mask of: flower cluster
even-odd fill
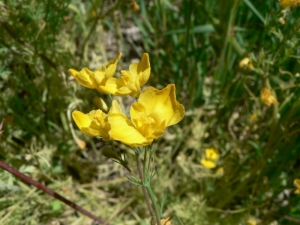
[[[86,114],[76,110],[72,114],[74,121],[82,132],[90,136],[101,136],[104,141],[117,140],[131,146],[145,146],[151,144],[153,140],[164,134],[166,127],[173,125],[181,121],[184,116],[185,111],[183,105],[178,103],[176,99],[176,90],[174,84],[170,84],[165,88],[161,90],[156,89],[150,86],[141,92],[141,87],[145,85],[149,78],[151,69],[148,54],[144,53],[140,62],[131,64],[128,71],[122,69],[120,77],[114,77],[116,70],[118,61],[120,60],[121,54],[120,52],[115,59],[108,62],[108,64],[100,69],[95,69],[93,73],[87,68],[83,68],[80,72],[73,69],[69,70],[70,74],[75,78],[78,83],[88,88],[95,89],[104,94],[111,94],[117,96],[124,96],[129,95],[138,98],[136,102],[131,105],[130,112],[130,119],[126,117],[117,101],[113,99],[111,108],[107,114],[100,109],[92,111]]]

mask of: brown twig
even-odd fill
[[[109,225],[109,224],[105,222],[105,221],[79,206],[65,198],[51,189],[35,180],[26,175],[22,173],[16,169],[12,167],[1,161],[0,162],[0,167],[5,170],[14,175],[18,177],[24,181],[34,186],[50,195],[64,203],[68,205],[74,209],[80,212],[94,220],[100,223],[100,224]]]

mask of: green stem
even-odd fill
[[[151,204],[147,190],[145,186],[142,187],[143,192],[146,202],[147,206],[153,221],[155,221],[154,211],[151,205]],[[144,177],[142,165],[141,158],[140,160],[139,154],[136,153],[136,159],[138,171],[141,181],[144,183]]]
[[[154,208],[156,217],[157,225],[161,225],[161,219],[159,207],[157,203],[156,199],[151,188],[150,182],[148,182],[145,186],[148,192]]]

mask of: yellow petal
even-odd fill
[[[81,131],[85,134],[91,136],[101,136],[105,141],[110,139],[108,132],[110,130],[110,126],[107,121],[107,117],[105,113],[104,113],[100,110],[94,110],[90,112],[87,114],[85,114],[79,111],[75,110],[72,114],[72,116],[75,122]]]
[[[147,115],[153,118],[157,124],[165,124],[165,126],[170,126],[175,124],[181,121],[184,116],[185,111],[183,105],[178,103],[176,100],[176,90],[174,84],[171,84],[162,90],[159,90],[152,87],[146,88],[140,95],[138,101],[145,109]]]
[[[270,104],[274,104],[278,105],[279,103],[275,97],[272,93],[272,92],[270,89],[266,88],[262,88],[261,93],[261,100],[268,106],[272,105]]]
[[[155,121],[155,119],[150,116],[149,115],[145,109],[143,105],[138,102],[137,102],[132,105],[132,106],[130,110],[131,118],[132,121],[137,130],[145,137],[148,139],[155,139],[163,135],[166,127],[166,123],[160,123]]]
[[[139,89],[146,84],[150,76],[151,70],[150,66],[149,55],[146,53],[144,53],[139,63],[132,63],[129,68],[129,71],[132,75],[134,80],[137,80],[139,84],[138,86]]]
[[[203,159],[200,161],[203,166],[208,169],[211,169],[216,167],[216,163],[213,161],[208,160],[204,159]]]
[[[207,160],[211,160],[213,161],[217,160],[220,156],[219,151],[218,153],[217,149],[213,148],[207,148],[205,151],[205,155]]]
[[[91,72],[88,68],[84,68],[80,71],[77,71],[73,69],[69,69],[69,73],[75,78],[77,82],[84,86],[88,88],[94,89],[95,87],[94,76],[92,70]]]
[[[109,61],[105,67],[106,71],[105,69],[105,74],[107,78],[112,77],[115,73],[117,68],[117,64],[119,61],[122,55],[121,51],[116,57],[115,59]]]
[[[109,112],[109,115],[120,113],[122,113],[122,110],[118,102],[116,101],[118,100],[113,100],[112,102],[112,106]]]
[[[97,86],[97,90],[102,93],[109,94],[110,94],[114,95],[116,92],[118,88],[117,85],[117,79],[113,77],[112,77],[108,79],[107,79],[104,85],[101,85]]]
[[[294,185],[298,188],[300,189],[300,179],[295,179],[294,181]]]
[[[117,113],[119,114],[113,114],[108,117],[108,120],[111,126],[111,130],[109,131],[109,135],[110,135],[112,139],[120,141],[130,146],[144,146],[148,145],[153,141],[151,140],[147,140],[142,134],[138,132],[130,120],[123,114]]]

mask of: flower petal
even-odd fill
[[[139,133],[133,125],[131,121],[123,114],[117,113],[119,114],[113,114],[108,117],[108,120],[111,126],[111,131],[110,129],[109,134],[112,139],[120,141],[130,146],[145,146],[150,144],[153,140],[148,140],[140,133]]]
[[[108,132],[110,129],[110,125],[107,120],[107,115],[100,110],[93,110],[87,114],[85,114],[77,110],[72,113],[72,116],[75,122],[81,131],[85,134],[91,136],[100,136],[106,141],[110,140],[110,136],[109,136]]]
[[[69,73],[75,78],[77,82],[84,86],[88,88],[94,89],[95,87],[95,85],[93,77],[93,72],[91,71],[87,68],[83,68],[81,71],[77,71],[73,69],[69,69]]]
[[[92,124],[92,120],[88,115],[76,110],[74,112],[73,110],[72,116],[76,124],[81,131],[86,134],[90,136],[100,136],[101,133],[100,130],[90,128],[91,124]]]
[[[119,61],[122,55],[121,51],[116,57],[114,60],[110,60],[105,67],[106,71],[105,69],[105,74],[107,78],[112,77],[115,73],[117,68],[117,64]]]
[[[178,103],[176,100],[176,90],[174,84],[171,84],[162,90],[159,90],[152,87],[147,88],[141,93],[139,97],[138,102],[143,105],[148,115],[153,118],[156,122],[161,124],[165,123],[166,126],[170,126],[175,124],[181,121],[184,116],[185,111],[183,105]]]
[[[129,68],[129,72],[132,74],[133,78],[133,79],[138,81],[139,85],[138,89],[139,89],[146,84],[150,76],[151,70],[150,66],[149,55],[146,53],[145,52],[142,56],[141,61],[138,63],[132,63]]]
[[[215,168],[216,167],[216,163],[213,161],[208,160],[204,159],[203,160],[202,158],[201,163],[205,168],[210,169]]]
[[[213,161],[217,160],[220,156],[220,153],[216,150],[218,149],[212,148],[207,148],[205,151],[205,155],[207,160],[211,160]]]

